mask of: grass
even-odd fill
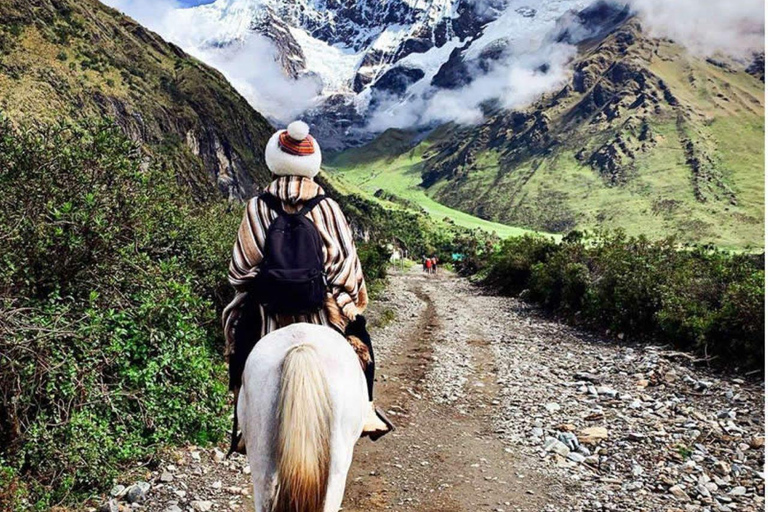
[[[363,159],[358,152],[347,152],[330,159],[326,169],[330,175],[348,183],[347,190],[361,190],[370,197],[379,190],[383,190],[400,198],[416,204],[436,220],[442,222],[446,220],[464,228],[473,229],[481,229],[490,233],[495,233],[502,238],[534,233],[535,231],[485,220],[475,216],[441,204],[428,195],[427,191],[421,186],[421,155],[428,144],[422,144],[408,152],[395,157],[376,155],[375,159]],[[398,207],[391,202],[378,201],[390,207]]]

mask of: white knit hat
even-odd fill
[[[283,176],[288,175],[303,176],[311,178],[319,173],[322,160],[320,147],[313,137],[309,135],[309,126],[301,121],[294,121],[288,125],[287,129],[278,131],[269,139],[265,151],[265,160],[268,168],[274,175]]]

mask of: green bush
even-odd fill
[[[378,243],[365,242],[357,244],[357,251],[367,283],[385,279],[387,270],[391,256],[391,252],[384,246]]]
[[[15,129],[6,121],[0,121],[0,225],[7,227],[0,236],[0,434],[0,509],[46,509],[50,504],[76,500],[105,486],[125,462],[150,455],[157,443],[191,441],[202,443],[217,439],[226,431],[226,374],[220,354],[221,338],[218,315],[229,296],[226,267],[240,212],[230,214],[223,203],[193,203],[160,161],[150,166],[143,163],[139,149],[107,121]]]
[[[489,273],[486,278],[486,283],[499,289],[502,294],[515,294],[520,292],[524,289],[528,288],[534,265],[544,261],[557,250],[557,244],[546,238],[527,235],[521,237],[508,238],[502,242],[500,248],[491,256]]]
[[[368,293],[371,298],[375,298],[382,290],[385,284],[388,266],[391,254],[387,247],[380,242],[370,242],[357,243],[357,251],[365,277]]]
[[[577,233],[567,236],[560,245],[544,238],[529,236],[505,240],[490,259],[490,267],[484,282],[507,294],[516,294],[528,289],[527,297],[554,312],[592,327],[611,330],[631,338],[653,337],[670,342],[678,347],[718,357],[722,363],[747,369],[764,367],[764,269],[762,256],[731,254],[709,248],[679,249],[672,240],[651,241],[643,237],[628,237],[621,232],[599,234],[588,239]]]

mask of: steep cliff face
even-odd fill
[[[181,49],[96,0],[8,0],[0,3],[0,113],[14,119],[58,120],[77,117],[106,116],[117,122],[130,137],[141,143],[148,158],[160,159],[199,198],[212,197],[217,192],[231,198],[251,197],[256,185],[269,179],[263,158],[263,147],[272,130],[268,122],[249,105],[218,72],[184,53]]]

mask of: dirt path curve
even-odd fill
[[[410,271],[407,275],[395,274],[391,279],[405,281],[392,284],[411,301],[416,300],[408,318],[394,318],[401,324],[399,328],[374,330],[374,343],[384,351],[378,364],[377,400],[399,427],[397,431],[375,443],[365,440],[358,444],[343,509],[352,511],[405,510],[426,511],[541,510],[545,502],[556,504],[560,486],[551,478],[533,473],[530,469],[534,464],[503,444],[494,432],[492,410],[498,406],[497,370],[488,340],[470,337],[466,346],[454,353],[444,337],[458,327],[445,302],[432,300],[441,294],[440,285],[444,280],[455,278],[447,274],[432,276]],[[429,378],[438,357],[447,357],[457,360],[460,367],[467,370],[466,375],[447,375],[446,390]],[[467,392],[458,400],[446,403],[450,390],[467,386]],[[387,312],[386,303],[379,306]],[[401,306],[398,311],[410,310]]]
[[[399,429],[375,443],[364,439],[357,445],[343,509],[347,511],[539,511],[736,512],[764,509],[764,391],[760,382],[712,372],[667,347],[635,345],[583,332],[541,315],[536,309],[515,299],[491,296],[449,272],[431,276],[416,268],[391,272],[388,286],[368,312],[377,358],[377,402],[386,409]],[[124,477],[121,483],[148,482],[150,490],[132,507],[126,503],[126,489],[117,488],[110,512],[137,510],[172,512],[252,511],[249,468],[243,456],[224,461],[222,450],[185,447],[158,456],[150,470],[145,467]]]

